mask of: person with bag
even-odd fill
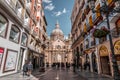
[[[31,61],[28,63],[28,76],[30,76],[32,72],[33,68],[33,65]]]
[[[27,75],[28,69],[28,64],[27,60],[25,60],[25,64],[23,66],[23,76]]]

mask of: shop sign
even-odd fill
[[[2,59],[4,51],[4,48],[0,48],[0,66],[1,68]]]

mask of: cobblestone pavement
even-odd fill
[[[114,80],[105,76],[96,74],[89,72],[84,71],[80,71],[76,70],[78,71],[75,73],[71,70],[61,69],[51,68],[49,69],[48,69],[44,72],[39,72],[39,70],[34,71],[33,73],[34,74],[29,77],[25,76],[23,77],[22,73],[18,73],[2,77],[0,77],[0,80]]]
[[[96,72],[96,74],[88,71],[77,71],[77,75],[78,74],[88,79],[89,80],[114,80],[110,77],[106,76],[97,74]]]
[[[8,75],[1,77],[0,76],[0,80],[40,80],[32,75],[28,76],[30,77],[26,76],[23,76],[22,73],[21,71],[21,73],[17,73],[9,75]]]
[[[42,74],[38,74],[34,75],[36,77],[40,79],[38,80],[114,80],[110,78],[109,78],[105,76],[100,75],[89,72],[84,72],[86,71],[81,72],[79,71],[75,73],[71,70],[62,69],[58,69],[52,68],[54,69],[49,69],[49,70]]]
[[[76,73],[74,73],[70,70],[62,69],[57,69],[53,68],[55,69],[51,69],[47,71],[43,74],[39,75],[40,74],[34,75],[34,76],[38,78],[40,79],[38,80],[87,80],[87,79],[83,77]]]

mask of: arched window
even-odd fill
[[[61,46],[59,45],[57,45],[57,49],[61,49]]]
[[[24,32],[22,35],[21,44],[25,46],[27,45],[27,42],[28,38],[26,34]]]
[[[5,37],[6,32],[7,28],[8,22],[6,18],[0,14],[0,36]]]
[[[18,29],[19,28],[14,25],[12,25],[10,33],[10,37],[9,38],[10,40],[18,43],[19,42],[20,30]]]

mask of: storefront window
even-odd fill
[[[4,48],[1,48],[0,46],[0,69],[1,67],[2,61],[4,52]]]
[[[22,45],[26,45],[27,43],[27,35],[24,33],[23,32],[21,43]]]
[[[18,40],[20,35],[20,31],[16,26],[12,26],[11,28],[10,35],[10,40],[18,43]]]
[[[0,13],[0,36],[6,37],[5,36],[6,30],[8,22],[7,21],[5,18],[6,17],[3,17]]]

